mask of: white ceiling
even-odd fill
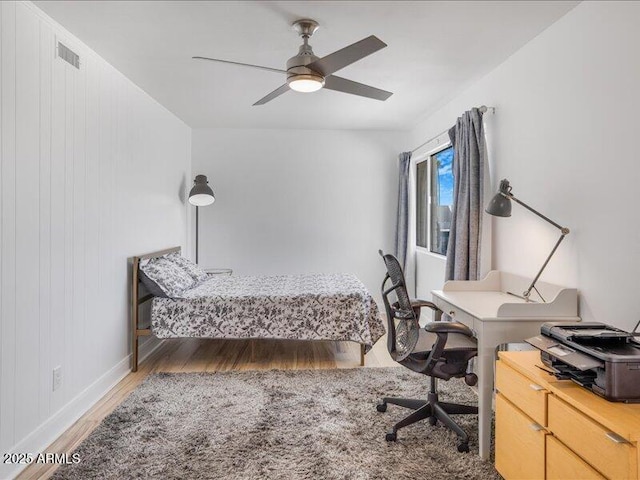
[[[475,2],[379,1],[200,1],[35,1],[40,8],[78,37],[129,78],[192,127],[355,129],[407,129],[423,116],[488,72],[576,5],[575,1],[479,1]],[[286,60],[297,53],[300,40],[289,25],[298,18],[312,18],[322,25],[310,41],[316,55],[321,57],[372,34],[383,40],[388,47],[340,71],[339,76],[394,92],[391,98],[383,102],[327,90],[306,94],[291,91],[265,105],[253,107],[253,103],[286,81],[280,74],[236,66],[191,60],[195,54],[284,69]]]

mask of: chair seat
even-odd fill
[[[447,342],[444,351],[458,350],[459,351],[472,351],[477,349],[477,343],[475,339],[460,333],[448,333]],[[417,355],[424,354],[426,357],[432,349],[437,339],[437,335],[433,332],[429,332],[420,328],[418,341],[411,355]]]

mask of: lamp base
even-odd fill
[[[527,302],[538,303],[534,300],[530,300],[532,299],[528,296],[526,295],[519,295],[512,292],[507,291],[506,293],[513,296],[524,300]]]

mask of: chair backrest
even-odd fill
[[[379,249],[379,253],[383,259],[386,267],[387,273],[382,283],[381,292],[387,318],[388,328],[388,339],[387,344],[389,352],[396,361],[404,360],[414,349],[419,337],[419,326],[417,317],[412,307],[406,287],[406,283],[403,272],[398,260],[393,255],[385,254]],[[390,280],[391,284],[388,288],[386,284]],[[389,297],[393,295],[395,299]]]

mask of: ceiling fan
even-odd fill
[[[252,106],[263,105],[290,90],[302,92],[313,92],[323,88],[383,101],[390,97],[393,93],[333,75],[337,71],[387,46],[384,42],[372,35],[322,58],[317,58],[307,40],[318,30],[319,25],[315,20],[304,19],[294,22],[293,27],[303,39],[303,43],[300,47],[298,54],[287,61],[286,70],[206,57],[194,56],[193,59],[219,62],[255,68],[274,72],[287,74],[286,83],[256,102]]]

